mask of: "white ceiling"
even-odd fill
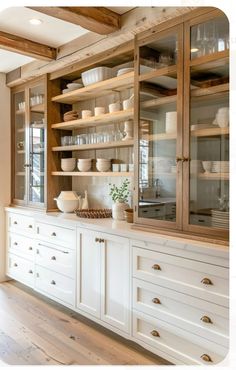
[[[54,47],[60,46],[88,32],[87,30],[81,27],[52,17],[24,7],[12,7],[0,11],[0,31],[2,31],[17,35],[34,41]],[[34,60],[33,59],[23,55],[0,49],[0,72],[6,73]],[[132,7],[110,7],[108,8],[119,14],[123,14],[132,9]],[[42,24],[38,26],[34,26],[29,23],[31,18],[36,18],[42,20]]]

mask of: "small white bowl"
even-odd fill
[[[97,170],[100,172],[106,172],[110,170],[111,164],[110,162],[102,163],[102,164],[98,162],[97,161],[96,166]]]
[[[211,171],[212,165],[212,161],[202,161],[202,165],[206,173],[210,173]]]
[[[92,164],[92,160],[90,159],[78,159],[77,166],[78,170],[82,172],[86,172],[90,171]]]
[[[74,170],[76,165],[76,158],[62,158],[61,161],[61,169],[65,172],[70,172]]]

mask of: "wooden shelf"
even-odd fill
[[[223,65],[228,64],[229,60],[229,50],[226,50],[212,54],[209,54],[201,57],[195,58],[190,61],[190,65],[194,71],[197,70],[201,70],[206,69],[206,63],[209,70],[216,68]]]
[[[225,181],[229,180],[229,173],[200,173],[196,176],[200,179],[203,180],[227,180]]]
[[[64,103],[71,104],[81,101],[106,95],[119,91],[121,91],[126,88],[133,86],[134,82],[134,72],[130,72],[123,75],[102,81],[73,91],[53,97],[52,101],[60,103]]]
[[[118,147],[130,147],[134,145],[134,141],[132,140],[128,140],[126,141],[108,142],[104,143],[90,144],[77,145],[65,146],[52,147],[52,151],[56,152],[65,151],[76,151],[89,150],[104,149],[108,149]]]
[[[69,172],[57,171],[55,172],[51,172],[52,176],[78,176],[89,177],[93,176],[98,177],[129,177],[133,176],[133,172]]]
[[[192,130],[191,132],[191,136],[194,137],[202,137],[215,136],[228,135],[229,133],[229,127],[223,128],[217,127],[213,127],[215,128],[210,128],[200,129]]]
[[[17,154],[25,154],[25,150],[17,150]]]
[[[229,83],[224,83],[226,84],[223,84],[212,86],[205,88],[197,88],[192,90],[191,93],[191,97],[199,97],[216,94],[219,96],[220,92],[224,98],[226,92],[227,94],[229,91]]]
[[[45,109],[45,108],[44,104],[38,104],[30,107],[30,111],[36,113],[44,113]]]
[[[144,81],[156,78],[157,77],[163,76],[167,76],[176,77],[177,71],[177,66],[175,65],[169,65],[171,66],[166,66],[158,69],[154,69],[140,75],[139,76],[139,82]]]
[[[24,115],[25,114],[25,110],[16,110],[15,113],[17,115]]]
[[[25,128],[21,128],[16,130],[18,131],[16,132],[20,133],[24,133],[25,132]]]
[[[81,119],[53,124],[52,125],[51,127],[55,129],[70,130],[79,128],[88,127],[93,127],[102,126],[108,123],[110,123],[127,120],[131,118],[133,118],[134,110],[132,109],[127,109],[129,110],[124,110],[112,113],[108,113],[97,116],[90,117],[85,119]]]
[[[177,138],[177,134],[175,133],[163,133],[159,134],[149,135],[147,139],[149,141],[156,141],[169,140],[173,140]]]
[[[141,109],[146,108],[154,108],[158,106],[174,103],[176,102],[177,98],[177,96],[175,95],[170,96],[162,97],[145,101],[141,103]]]
[[[25,172],[16,172],[16,176],[25,176]]]

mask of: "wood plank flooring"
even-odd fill
[[[130,365],[168,365],[169,363],[159,357],[154,355],[137,345],[129,341],[122,338],[97,324],[66,308],[15,282],[0,283],[0,361],[10,365]]]

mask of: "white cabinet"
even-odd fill
[[[125,238],[109,234],[93,232],[90,230],[78,229],[77,271],[77,307],[95,316],[105,322],[125,332],[129,332],[130,300],[130,288],[129,245],[129,240]]]

